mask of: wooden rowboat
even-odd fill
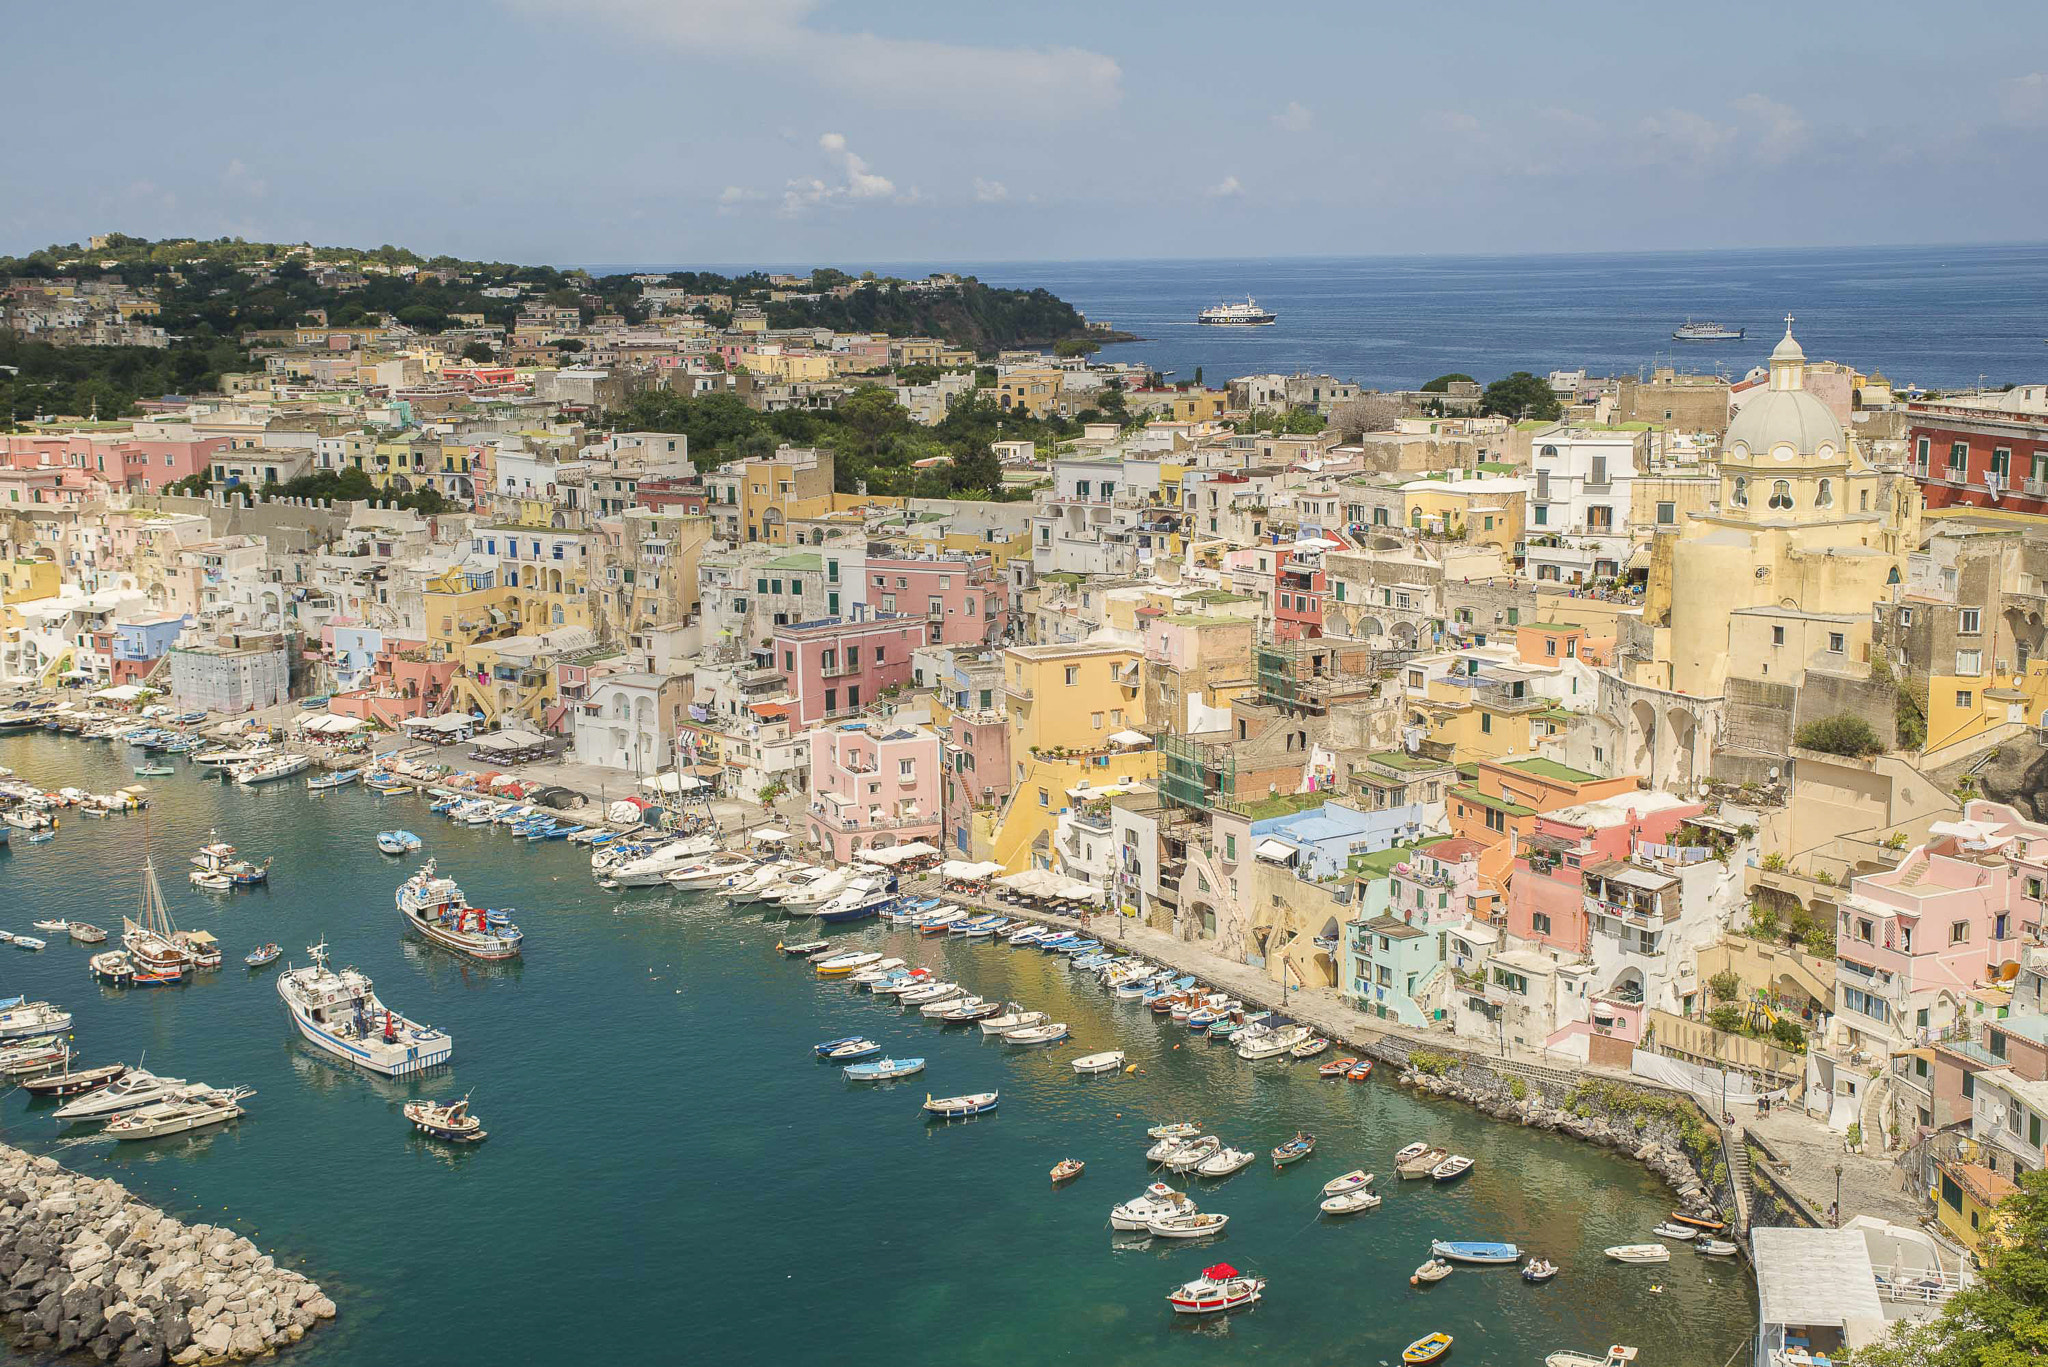
[[[1402,1351],[1402,1362],[1411,1366],[1436,1362],[1449,1353],[1453,1341],[1452,1336],[1440,1331],[1417,1340]]]
[[[1085,1167],[1085,1161],[1069,1158],[1061,1161],[1051,1169],[1051,1181],[1055,1185],[1071,1179],[1081,1174]]]

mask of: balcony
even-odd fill
[[[2028,479],[2022,482],[2022,490],[2027,496],[2042,497],[2048,497],[2048,480],[2040,479]]]
[[[821,678],[829,679],[853,676],[861,673],[858,665],[839,660],[824,663],[820,673]]]

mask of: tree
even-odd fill
[[[1930,1321],[1899,1320],[1885,1339],[1855,1351],[1843,1359],[1851,1367],[2036,1367],[2048,1354],[2048,1171],[2033,1169],[2016,1178],[2017,1189],[1997,1206],[1992,1230],[1983,1238],[1978,1257],[1982,1266],[1978,1279],[1946,1301],[1939,1316]]]
[[[1731,970],[1725,970],[1712,976],[1708,981],[1709,992],[1716,1002],[1732,1002],[1740,990],[1741,985],[1739,976]]]
[[[1740,1033],[1743,1022],[1743,1013],[1740,1008],[1730,1005],[1720,1005],[1711,1009],[1707,1016],[1708,1021],[1715,1029],[1728,1033]]]
[[[1331,426],[1335,427],[1344,442],[1356,442],[1366,433],[1393,430],[1402,414],[1402,407],[1398,401],[1380,396],[1366,396],[1336,404],[1331,415]]]
[[[557,338],[549,344],[558,351],[569,353],[578,353],[584,350],[586,345],[583,340],[576,338]]]
[[[1482,414],[1505,416],[1517,421],[1527,418],[1549,421],[1558,418],[1562,412],[1562,406],[1547,382],[1526,371],[1520,371],[1489,384],[1483,393],[1481,407]]]
[[[1868,722],[1852,714],[1838,714],[1811,722],[1799,728],[1795,735],[1795,743],[1800,747],[1847,757],[1864,757],[1881,752],[1885,747]]]
[[[1455,382],[1475,383],[1473,376],[1458,372],[1454,372],[1438,376],[1419,387],[1423,393],[1447,393],[1451,384]]]
[[[465,345],[461,352],[461,360],[478,363],[487,363],[495,359],[495,353],[490,345],[482,341],[474,341]]]
[[[1775,1041],[1788,1050],[1798,1051],[1805,1049],[1806,1039],[1805,1030],[1799,1022],[1786,1017],[1781,1017],[1772,1023],[1771,1033]]]
[[[1100,351],[1100,344],[1090,339],[1082,338],[1064,338],[1054,343],[1054,355],[1063,358],[1073,358],[1091,355]]]

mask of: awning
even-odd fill
[[[1295,848],[1278,839],[1268,838],[1260,842],[1253,850],[1256,858],[1280,861],[1291,859],[1296,853]]]
[[[905,844],[862,851],[858,857],[865,862],[891,867],[912,860],[941,853],[937,848],[924,841],[913,841]]]
[[[1059,895],[1068,882],[1049,870],[1032,868],[1003,877],[997,881],[1008,889],[1033,897],[1051,897]]]
[[[351,716],[327,714],[303,715],[298,724],[304,732],[317,735],[338,735],[353,732],[366,724],[363,719]]]
[[[979,881],[1001,872],[1003,865],[993,862],[973,862],[948,860],[941,866],[940,873],[943,879],[951,881]]]
[[[1109,738],[1110,743],[1121,746],[1134,746],[1151,744],[1152,740],[1148,735],[1127,729],[1113,733]]]
[[[1625,569],[1629,570],[1648,569],[1652,559],[1652,548],[1646,545],[1637,547],[1626,562]]]
[[[94,698],[126,703],[135,701],[145,696],[152,695],[155,691],[138,685],[128,684],[99,690],[90,695]]]
[[[751,841],[756,844],[777,844],[785,842],[791,838],[789,832],[777,829],[761,829],[751,833]]]
[[[643,780],[640,786],[650,791],[666,793],[691,792],[704,786],[701,781],[686,775],[666,771]]]

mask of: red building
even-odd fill
[[[1274,610],[1274,637],[1281,641],[1316,639],[1322,636],[1323,607],[1327,591],[1327,580],[1323,560],[1325,550],[1346,549],[1341,542],[1325,539],[1311,539],[1276,548]]]
[[[796,726],[805,729],[825,720],[849,716],[878,701],[886,690],[910,685],[912,674],[911,653],[928,643],[925,620],[905,615],[884,614],[874,617],[828,618],[776,628],[772,664],[785,678]]]
[[[1975,506],[2038,514],[2048,512],[2048,385],[2034,384],[1994,393],[1976,393],[1909,403],[1909,456],[1927,507]]]
[[[653,479],[639,481],[634,490],[633,505],[659,511],[674,511],[686,514],[704,514],[707,507],[707,492],[698,481],[681,479]]]
[[[1519,843],[1509,888],[1507,930],[1520,939],[1539,942],[1553,949],[1583,955],[1589,951],[1591,926],[1585,899],[1585,871],[1627,860],[1640,844],[1666,844],[1681,823],[1704,812],[1704,806],[1655,789],[1608,797],[1536,816],[1533,831]]]

